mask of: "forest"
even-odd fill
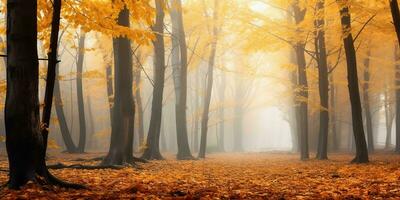
[[[0,199],[400,199],[400,10],[397,0],[1,0],[0,8]]]

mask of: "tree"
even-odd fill
[[[134,125],[134,119],[135,107],[132,88],[132,62],[131,43],[129,39],[121,36],[113,39],[114,58],[114,74],[115,88],[113,110],[111,139],[108,153],[101,163],[103,165],[121,165],[126,163],[133,164],[133,138],[131,132]],[[129,27],[130,23],[129,16],[129,9],[124,5],[118,16],[118,24],[122,26]]]
[[[367,56],[364,60],[364,81],[363,85],[364,101],[364,109],[366,120],[367,137],[368,151],[373,153],[374,149],[373,131],[372,124],[372,115],[370,107],[370,99],[369,90],[370,74],[369,70],[370,60],[369,58],[370,54],[370,50],[368,50],[367,55]]]
[[[202,113],[201,128],[201,135],[200,148],[198,157],[201,158],[205,158],[206,151],[207,145],[207,133],[208,129],[209,109],[211,100],[213,83],[213,79],[215,60],[217,47],[218,35],[218,29],[217,25],[218,19],[218,0],[214,0],[214,8],[212,34],[212,39],[209,60],[208,59],[207,81],[204,99],[203,114]]]
[[[172,56],[172,62],[174,73],[174,80],[176,100],[175,113],[176,118],[177,140],[178,148],[177,159],[192,159],[193,157],[191,154],[188,141],[187,126],[186,110],[187,104],[187,72],[188,64],[187,49],[185,32],[183,24],[182,9],[182,5],[181,0],[173,0],[171,8],[172,36],[173,49]],[[181,62],[177,62],[178,59]]]
[[[328,73],[327,56],[325,40],[325,20],[324,13],[325,1],[321,0],[317,2],[316,9],[317,7],[316,15],[317,19],[315,20],[316,36],[315,42],[318,71],[319,82],[318,82],[320,98],[320,113],[319,134],[317,154],[317,159],[322,160],[327,159],[328,136],[329,126],[329,84]]]
[[[77,69],[77,76],[76,80],[77,92],[78,114],[79,118],[79,141],[77,149],[78,152],[82,153],[85,151],[86,139],[86,123],[85,112],[83,94],[83,85],[82,81],[83,69],[84,54],[85,42],[86,34],[82,29],[80,35],[79,39],[78,50]]]
[[[337,0],[340,7],[341,24],[342,26],[343,41],[345,50],[347,67],[348,82],[348,86],[350,98],[352,115],[353,132],[355,141],[356,149],[356,155],[352,162],[359,163],[364,163],[368,162],[368,152],[365,137],[363,125],[361,104],[358,80],[357,66],[356,53],[354,46],[354,40],[351,31],[351,17],[350,12],[348,6],[349,1],[345,0]]]
[[[150,125],[148,134],[147,139],[146,148],[141,158],[148,159],[154,159],[158,160],[163,159],[159,149],[160,141],[161,122],[162,118],[163,102],[164,81],[165,75],[165,55],[164,40],[163,36],[164,32],[164,0],[155,0],[156,10],[156,22],[152,28],[156,35],[156,40],[153,41],[154,53],[154,84],[153,93],[151,114]]]
[[[297,71],[298,75],[297,80],[297,84],[300,89],[297,96],[301,99],[300,100],[299,104],[296,109],[296,113],[299,137],[298,138],[299,143],[300,153],[301,160],[305,160],[309,158],[308,141],[308,86],[306,69],[305,48],[305,44],[302,42],[297,42],[295,45],[295,50],[298,68]],[[293,9],[295,21],[296,25],[299,25],[304,19],[306,13],[306,9],[300,7],[298,0],[293,3]],[[296,30],[299,32],[302,30]]]
[[[29,181],[34,181],[41,177],[48,183],[77,188],[81,188],[81,185],[70,184],[62,181],[53,176],[47,169],[45,159],[52,102],[55,77],[55,70],[57,62],[57,43],[60,18],[61,0],[55,0],[53,4],[53,13],[50,43],[50,50],[48,54],[49,60],[45,96],[45,106],[43,110],[42,122],[40,122],[40,117],[38,95],[39,70],[38,63],[37,40],[37,1],[26,0],[24,1],[7,1],[7,53],[8,57],[7,62],[7,90],[5,110],[6,138],[6,143],[10,169],[8,186],[14,189],[18,189],[23,185]]]

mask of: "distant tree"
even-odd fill
[[[372,125],[372,118],[370,98],[369,90],[370,86],[370,69],[369,71],[370,65],[370,49],[369,51],[368,49],[367,56],[364,60],[364,74],[363,79],[364,77],[363,84],[363,89],[364,109],[366,120],[367,141],[368,147],[368,151],[373,153],[374,149],[373,128]]]

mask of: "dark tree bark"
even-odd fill
[[[202,113],[201,128],[201,135],[200,148],[198,157],[201,158],[205,158],[207,145],[208,122],[209,118],[209,109],[211,100],[213,84],[213,79],[216,52],[217,48],[218,34],[217,24],[216,24],[218,20],[218,2],[219,1],[215,0],[213,22],[212,39],[211,50],[208,62],[207,81],[204,99],[203,114]]]
[[[369,59],[370,53],[369,49],[368,51],[367,56],[368,57],[364,59],[364,81],[363,85],[364,103],[364,109],[366,120],[367,141],[368,147],[368,151],[373,153],[374,149],[373,128],[372,125],[372,116],[370,107],[369,92],[369,88],[370,74],[369,69],[370,61]]]
[[[181,0],[172,0],[171,18],[173,29],[173,33],[172,40],[178,40],[179,46],[180,57],[179,74],[176,78],[175,84],[176,100],[176,107],[175,112],[176,118],[177,140],[178,151],[177,155],[177,159],[192,159],[193,157],[191,154],[189,146],[187,130],[187,120],[186,116],[187,100],[187,71],[188,65],[187,50],[186,39],[183,22],[182,11],[182,5]],[[177,49],[174,46],[173,49]]]
[[[316,35],[316,47],[319,78],[319,83],[320,105],[320,115],[318,147],[317,152],[316,158],[320,160],[328,159],[327,153],[328,143],[329,119],[329,83],[328,76],[327,55],[325,41],[325,25],[324,8],[325,0],[317,1],[317,17],[322,16],[315,21]]]
[[[85,112],[83,94],[83,78],[82,80],[83,70],[84,53],[85,43],[85,34],[81,29],[81,34],[79,39],[78,50],[77,71],[76,85],[77,87],[77,102],[78,106],[79,126],[79,138],[78,147],[77,149],[79,153],[83,153],[85,151],[86,139],[86,125]]]
[[[64,112],[63,105],[62,96],[61,98],[60,80],[56,77],[54,88],[54,97],[56,113],[62,137],[66,147],[66,151],[69,153],[78,153],[77,148],[72,139],[68,125],[66,119]],[[56,67],[56,73],[58,76],[59,72],[59,68],[57,67]]]
[[[348,31],[351,30],[351,16],[347,5],[348,1],[346,0],[337,0],[341,7],[340,11],[342,28],[343,35],[345,36],[343,40],[345,49],[347,66],[348,84],[351,105],[352,117],[353,130],[355,143],[356,147],[356,155],[352,162],[359,163],[365,163],[369,161],[368,156],[368,152],[367,145],[365,139],[362,116],[362,110],[360,96],[358,81],[357,65],[356,52],[354,46],[354,42],[352,34]]]
[[[111,64],[106,67],[106,78],[107,92],[110,114],[110,120],[111,124],[113,120],[113,115],[112,110],[113,112],[114,96],[114,92],[113,79],[112,68]]]
[[[309,158],[308,141],[308,86],[306,69],[305,50],[305,44],[299,41],[295,46],[296,57],[297,61],[298,69],[298,73],[297,84],[299,88],[299,91],[296,97],[301,99],[296,108],[296,113],[299,137],[298,137],[300,152],[300,156],[301,160],[306,160]],[[306,10],[299,7],[299,2],[295,1],[293,8],[295,19],[296,25],[300,24],[304,19]]]
[[[396,128],[396,138],[395,151],[399,153],[400,153],[400,88],[399,90],[400,84],[400,66],[396,65],[396,120],[395,124]],[[399,47],[400,45],[400,12],[397,0],[389,0],[391,11],[393,22],[395,29],[398,41]]]
[[[160,137],[163,103],[164,80],[165,76],[165,55],[164,40],[163,36],[164,32],[164,6],[162,0],[155,0],[156,8],[156,22],[152,28],[152,29],[156,34],[156,40],[153,41],[154,51],[154,84],[151,115],[149,130],[147,138],[146,148],[141,158],[148,159],[153,159],[158,160],[163,159],[159,149],[160,143]]]
[[[7,89],[5,109],[6,139],[6,143],[10,169],[8,186],[14,189],[18,189],[29,181],[36,181],[38,176],[47,183],[79,188],[80,186],[63,182],[50,174],[46,166],[45,158],[47,145],[48,134],[55,78],[55,70],[57,62],[57,45],[61,5],[61,0],[55,0],[53,3],[53,15],[50,44],[49,60],[45,96],[45,106],[43,110],[42,123],[40,119],[38,92],[39,74],[37,44],[37,2],[30,0],[8,1],[7,6]]]
[[[120,37],[113,39],[114,59],[114,70],[115,92],[113,109],[111,138],[109,150],[107,155],[102,161],[101,165],[121,165],[126,163],[133,164],[133,155],[130,153],[132,145],[133,138],[131,133],[132,129],[135,111],[135,106],[133,97],[132,82],[132,61],[131,44],[128,38]],[[125,6],[120,12],[118,18],[118,25],[129,27],[129,11]]]
[[[398,49],[400,47],[397,47],[395,53],[395,58],[396,62],[395,67],[395,89],[396,87],[395,93],[396,109],[395,107],[396,116],[395,127],[396,125],[395,144],[395,151],[398,153],[400,153],[400,64],[398,64],[398,63],[400,59],[400,55]]]

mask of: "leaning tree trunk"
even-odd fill
[[[369,58],[370,54],[370,52],[368,49],[367,57],[364,61],[364,68],[365,66],[364,73],[364,81],[363,85],[364,101],[364,108],[366,120],[367,137],[368,151],[373,153],[374,149],[373,131],[372,122],[372,116],[370,108],[370,103],[369,96],[370,98],[369,91],[369,87],[370,75],[369,68],[370,62]]]
[[[308,86],[306,69],[305,50],[305,46],[302,42],[298,42],[295,46],[296,57],[297,61],[298,69],[298,75],[297,86],[299,87],[299,91],[296,97],[301,99],[296,109],[297,115],[297,123],[299,130],[298,129],[299,137],[298,137],[300,152],[300,156],[301,160],[306,160],[309,158],[308,141]],[[306,11],[305,9],[301,9],[297,0],[293,7],[296,25],[300,24],[304,19]]]
[[[63,103],[61,95],[60,81],[59,78],[56,78],[54,88],[54,101],[58,123],[60,127],[61,134],[66,147],[66,151],[69,153],[78,153],[77,148],[73,141],[73,140],[70,133],[64,112]],[[60,74],[59,73],[59,66],[57,66],[56,69],[56,75]]]
[[[83,67],[84,55],[85,41],[86,33],[81,30],[81,34],[79,40],[78,50],[77,71],[77,76],[76,80],[77,92],[78,113],[79,119],[79,138],[78,147],[77,149],[79,153],[83,153],[85,151],[86,139],[86,125],[85,112],[83,94]]]
[[[113,109],[111,138],[109,150],[107,155],[103,160],[101,164],[104,165],[120,165],[133,162],[133,155],[129,153],[132,139],[129,132],[132,130],[135,109],[132,86],[132,63],[131,44],[128,38],[120,37],[113,39],[114,59],[114,70],[115,92]],[[118,18],[118,24],[122,26],[129,27],[130,23],[129,16],[129,11],[125,6],[120,12]]]
[[[319,78],[319,82],[320,106],[320,117],[318,146],[316,158],[320,160],[328,159],[327,153],[328,143],[329,121],[329,81],[328,76],[327,55],[325,42],[325,38],[324,5],[325,1],[323,0],[317,2],[317,17],[322,16],[315,21],[316,35],[316,47],[318,67]]]
[[[218,1],[214,1],[215,3],[214,9],[213,26],[212,42],[211,46],[211,50],[208,62],[207,81],[206,89],[204,98],[204,102],[202,118],[201,123],[201,133],[200,148],[198,157],[201,158],[205,158],[207,145],[208,122],[209,118],[209,109],[211,100],[213,84],[213,79],[215,60],[217,47],[218,35],[218,31],[216,23],[217,23],[218,19]]]
[[[362,110],[360,96],[358,81],[357,65],[356,52],[354,46],[354,42],[353,37],[351,33],[351,18],[348,6],[348,0],[337,0],[341,7],[340,12],[341,18],[342,30],[344,37],[343,39],[346,56],[347,67],[348,83],[349,92],[351,105],[352,117],[353,130],[355,143],[356,147],[356,155],[352,162],[359,163],[365,163],[369,161],[368,156],[368,152],[367,145],[365,139],[362,116]]]
[[[164,12],[163,8],[164,6],[162,0],[155,0],[156,8],[156,22],[152,28],[156,34],[156,38],[153,42],[154,50],[154,83],[151,114],[149,130],[147,140],[146,148],[141,158],[148,159],[153,159],[158,160],[163,159],[162,155],[161,155],[159,146],[161,126],[163,103],[164,80],[165,76],[165,59],[164,36]]]
[[[187,71],[188,65],[187,50],[186,39],[183,22],[182,11],[182,5],[181,0],[172,0],[171,18],[172,26],[173,31],[172,40],[178,40],[179,45],[180,59],[178,76],[175,76],[176,80],[175,82],[176,102],[176,107],[175,112],[176,118],[177,140],[178,151],[177,156],[178,159],[192,159],[193,157],[191,154],[189,146],[187,130],[187,120],[186,116],[187,98]],[[173,53],[177,53],[176,49]],[[177,48],[174,45],[173,49]]]

